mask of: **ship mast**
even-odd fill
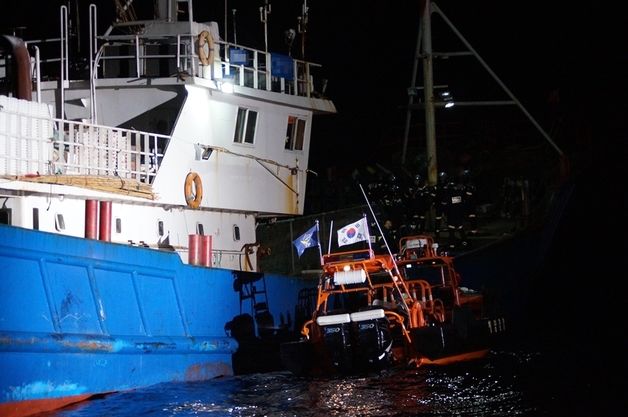
[[[424,89],[425,115],[426,137],[427,169],[427,178],[429,186],[437,184],[437,158],[436,149],[435,126],[433,72],[433,61],[431,31],[431,2],[426,0],[422,15],[422,22],[421,27],[424,58],[423,62],[424,78]]]
[[[405,164],[407,151],[407,145],[412,114],[415,106],[414,100],[417,95],[417,91],[416,80],[419,60],[422,59],[424,84],[423,88],[426,136],[427,178],[428,185],[435,185],[437,181],[437,156],[435,130],[435,115],[434,96],[433,73],[433,61],[431,31],[431,1],[425,0],[422,4],[423,6],[417,38],[416,47],[411,81],[411,85],[408,91],[408,104],[406,112],[406,122],[404,132],[404,138],[402,147],[401,164]]]
[[[433,11],[437,13],[466,47],[468,51],[447,53],[438,53],[438,56],[448,57],[470,55],[474,56],[489,74],[508,96],[511,100],[491,101],[472,101],[462,102],[456,101],[455,106],[474,106],[517,105],[524,114],[545,139],[556,151],[561,159],[566,158],[562,151],[522,104],[488,65],[471,45],[437,6],[429,0],[424,0],[419,29],[409,96],[401,158],[401,163],[405,164],[411,116],[412,111],[422,107],[425,112],[427,171],[427,180],[429,185],[435,185],[437,181],[437,159],[435,125],[435,107],[445,107],[445,102],[437,101],[434,95],[433,72],[433,55],[431,29],[431,15]],[[419,87],[416,87],[416,79],[419,59],[423,61],[423,86],[424,104],[414,104],[414,98]]]

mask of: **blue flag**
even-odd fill
[[[318,227],[317,229],[318,224],[316,224],[310,228],[310,229],[293,241],[293,243],[298,253],[299,258],[301,256],[305,249],[319,245],[318,238]]]

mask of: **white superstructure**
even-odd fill
[[[312,120],[315,114],[336,112],[332,102],[320,96],[313,76],[318,65],[221,41],[215,22],[204,24],[192,21],[192,2],[162,1],[163,6],[184,3],[189,9],[187,22],[170,18],[138,24],[136,33],[123,35],[91,35],[90,74],[88,80],[72,80],[67,75],[67,53],[57,64],[62,80],[49,81],[34,69],[44,67],[45,57],[32,60],[35,88],[32,101],[0,96],[0,223],[85,238],[88,226],[86,201],[110,203],[111,217],[98,220],[110,222],[110,241],[125,244],[138,244],[177,250],[187,262],[189,234],[212,235],[212,266],[248,270],[255,269],[256,219],[260,216],[298,215],[303,213]],[[90,6],[90,22],[96,27],[96,7]],[[196,184],[185,185],[189,173],[197,174]],[[61,22],[67,10],[61,8]],[[165,8],[161,16],[171,16]],[[202,198],[197,187],[202,184]]]

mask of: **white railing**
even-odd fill
[[[0,109],[0,175],[73,175],[112,176],[135,180],[148,184],[152,183],[157,173],[170,137],[162,135],[138,131],[24,114]]]
[[[63,138],[59,137],[52,143],[56,151],[62,150],[63,162],[55,162],[55,169],[60,169],[62,173],[69,174],[108,176],[114,176],[136,180],[148,184],[152,183],[158,171],[166,147],[170,137],[151,133],[56,119],[59,127],[58,132],[63,132]]]
[[[54,131],[54,123],[49,114],[48,106],[35,102],[0,96],[0,175],[11,175],[44,174],[48,173],[48,162],[50,155],[50,141],[40,139],[51,137]]]
[[[285,94],[311,97],[314,92],[314,77],[310,74],[322,65],[292,58],[288,58],[292,61],[292,73],[290,78],[281,77],[272,73],[271,54],[263,51],[230,43],[216,42],[221,45],[221,55],[219,63],[224,76],[233,78],[234,84],[237,85],[269,90]],[[247,59],[247,65],[230,62],[231,51],[237,51],[246,55]],[[271,80],[270,84],[266,83],[267,78]],[[271,71],[265,71],[269,66]]]
[[[271,57],[272,53],[221,41],[215,41],[216,48],[219,52],[207,71],[203,70],[198,57],[192,50],[190,39],[195,37],[187,34],[177,35],[111,35],[99,38],[109,41],[101,46],[93,64],[93,68],[101,68],[96,78],[170,77],[177,76],[177,72],[184,72],[190,75],[221,81],[228,77],[237,85],[263,90],[278,92],[283,94],[310,97],[316,94],[313,74],[321,65],[291,58],[292,62],[292,73],[290,77],[281,77],[272,73]],[[246,64],[236,64],[230,61],[230,53],[234,49],[246,55]]]

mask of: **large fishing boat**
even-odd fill
[[[315,76],[320,65],[287,55],[230,43],[225,26],[220,32],[218,22],[196,22],[191,1],[159,0],[152,20],[135,19],[132,0],[125,2],[114,24],[100,34],[97,6],[88,6],[89,25],[87,60],[73,55],[78,15],[65,5],[60,7],[58,37],[44,41],[25,41],[13,36],[0,36],[2,89],[0,97],[0,289],[3,300],[0,306],[0,416],[23,416],[53,409],[97,395],[163,382],[199,380],[233,374],[238,344],[233,335],[253,332],[254,337],[286,330],[291,324],[298,292],[309,283],[297,278],[257,272],[257,258],[261,251],[255,230],[259,218],[303,214],[313,116],[336,112],[333,103],[324,97],[324,83]],[[268,4],[259,11],[265,29],[269,10]],[[304,26],[307,20],[306,2],[299,20]],[[242,323],[259,327],[237,328]]]

